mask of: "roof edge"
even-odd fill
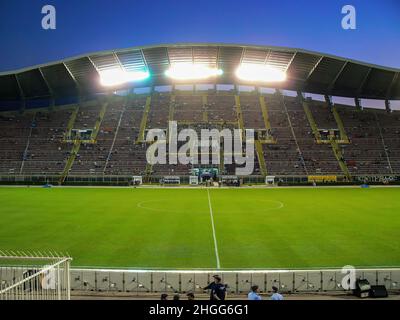
[[[169,43],[153,45],[136,46],[125,48],[106,50],[91,52],[41,64],[7,71],[0,72],[0,76],[13,75],[45,67],[67,62],[94,55],[107,54],[117,52],[125,52],[133,50],[142,50],[155,48],[168,47],[206,46],[223,47],[236,47],[258,49],[267,49],[279,51],[297,52],[321,56],[365,66],[392,72],[400,73],[400,68],[389,67],[365,62],[353,59],[346,58],[330,54],[297,48],[277,46],[259,45],[229,43],[202,43],[180,42],[178,43]]]

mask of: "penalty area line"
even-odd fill
[[[219,256],[218,249],[216,235],[214,221],[210,195],[209,190],[207,187],[208,201],[210,214],[212,230],[214,243],[215,253],[217,265],[217,269],[221,269]]]

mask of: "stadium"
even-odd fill
[[[62,268],[62,275],[57,277],[65,297],[70,299],[69,292],[117,294],[144,296],[193,292],[201,296],[215,273],[220,275],[230,294],[240,298],[256,283],[261,293],[269,293],[275,285],[282,293],[348,295],[342,283],[344,266],[354,266],[358,279],[384,287],[394,294],[398,293],[400,278],[399,219],[400,147],[400,115],[397,108],[400,97],[400,70],[307,50],[282,47],[210,43],[176,43],[97,52],[19,70],[0,73],[0,193],[2,208],[0,214],[0,263],[6,262],[0,273],[3,294],[18,277],[26,278],[26,267],[10,267],[7,261],[30,260],[37,269],[37,261],[49,260]],[[157,163],[149,161],[148,149],[163,144],[166,158],[170,160],[178,152],[170,149],[173,133],[171,122],[178,132],[185,130],[201,135],[202,130],[240,132],[233,140],[241,145],[233,151],[225,151],[222,140],[204,147],[188,142],[187,147],[207,161]],[[241,156],[252,162],[251,174],[238,174],[240,165],[228,159]],[[244,142],[251,142],[253,157],[245,157]],[[158,139],[149,138],[151,130],[158,130]],[[178,140],[177,147],[183,149],[185,140]],[[17,290],[13,297],[18,298],[22,293]]]

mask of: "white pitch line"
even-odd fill
[[[221,269],[219,256],[218,249],[216,235],[214,223],[213,213],[212,209],[210,195],[209,190],[207,187],[208,199],[209,206],[211,221],[213,235],[215,252],[217,264],[217,269]]]

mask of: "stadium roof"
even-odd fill
[[[136,83],[118,87],[118,89],[129,86],[144,87],[173,84],[177,82],[166,77],[165,72],[172,63],[195,63],[223,69],[223,75],[211,79],[194,82],[203,83],[257,85],[257,83],[247,83],[236,78],[235,70],[241,63],[266,64],[287,73],[287,81],[269,85],[259,85],[266,87],[270,86],[288,90],[300,90],[304,92],[337,96],[373,99],[400,100],[400,69],[379,66],[321,53],[292,48],[247,45],[225,44],[191,43],[189,44],[171,44],[140,47],[91,53],[59,61],[13,71],[0,73],[0,102],[56,98],[63,98],[81,95],[90,95],[106,92],[111,89],[100,85],[99,74],[104,71],[120,68],[128,72],[148,70],[151,76],[146,80]]]

